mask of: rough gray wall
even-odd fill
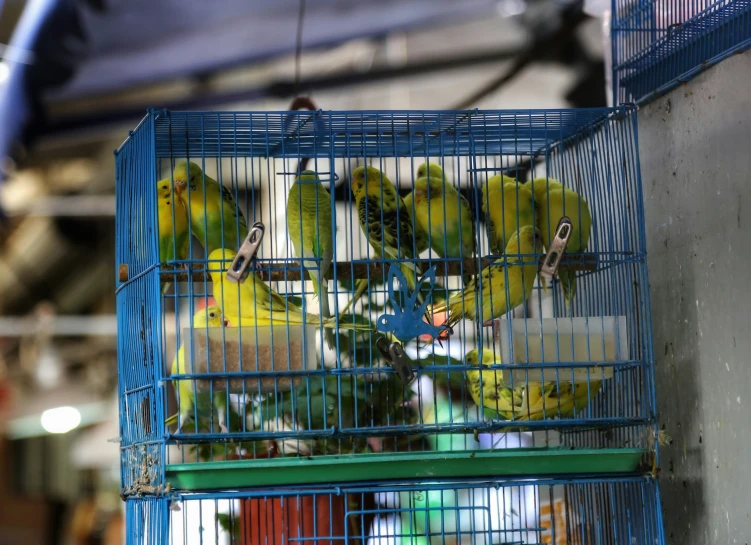
[[[674,443],[661,449],[661,487],[667,542],[672,545],[751,544],[751,288],[751,56],[751,52],[731,57],[639,111],[639,140],[645,200],[659,419]]]

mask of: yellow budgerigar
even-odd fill
[[[184,204],[189,215],[192,232],[205,249],[207,254],[221,247],[237,249],[248,234],[248,228],[246,220],[239,208],[231,191],[204,173],[199,165],[193,162],[188,166],[185,160],[176,164],[173,174],[176,192]]]
[[[531,294],[538,268],[538,258],[535,254],[541,253],[542,245],[539,232],[533,226],[525,226],[514,234],[505,249],[505,265],[503,259],[490,264],[482,270],[480,276],[473,279],[464,290],[450,297],[448,301],[433,307],[433,313],[449,311],[446,323],[450,328],[462,319],[479,320],[485,325],[492,325],[493,320],[499,318],[525,302]],[[480,309],[480,299],[483,305]]]
[[[158,181],[157,186],[158,229],[159,235],[160,262],[165,263],[172,260],[186,260],[189,254],[190,238],[187,213],[183,204],[179,199],[175,199],[172,189],[172,184],[169,177]]]
[[[513,389],[503,381],[502,370],[478,370],[467,371],[468,388],[473,401],[483,410],[486,417],[510,420],[539,420],[558,417],[565,418],[576,416],[584,409],[601,388],[603,382],[592,380],[589,384],[585,382],[573,383],[565,381],[565,371],[561,372],[560,380],[543,383],[531,380],[515,384]],[[475,366],[500,364],[502,359],[491,350],[484,349],[480,359],[480,350],[474,349],[465,355],[466,364]]]
[[[174,381],[178,400],[178,413],[167,419],[166,424],[171,425],[177,420],[178,424],[177,433],[181,432],[187,420],[193,418],[205,418],[212,414],[212,411],[216,411],[217,421],[220,431],[226,434],[228,430],[226,424],[227,402],[226,392],[222,391],[214,392],[213,396],[200,392],[196,393],[194,380],[186,379]],[[204,330],[209,327],[222,327],[224,323],[222,312],[217,306],[209,306],[195,313],[193,320],[193,330]],[[193,368],[193,364],[188,369],[185,359],[185,342],[179,349],[172,363],[171,370],[171,375],[197,373],[200,369]]]
[[[432,248],[439,256],[450,258],[468,258],[474,255],[476,247],[473,218],[469,204],[453,185],[446,182],[444,177],[431,176],[418,178],[415,182],[413,194],[415,209],[415,223],[425,231],[429,233],[429,241]],[[466,284],[470,279],[465,279]]]
[[[584,251],[588,245],[592,224],[592,219],[587,202],[579,193],[565,187],[557,180],[546,178],[537,178],[523,184],[533,190],[536,206],[536,222],[542,236],[543,243],[547,249],[562,217],[566,216],[572,221],[572,230],[566,249],[566,254],[571,254]],[[558,270],[558,276],[566,302],[570,305],[576,292],[576,278],[575,271],[561,263]]]
[[[327,274],[333,260],[333,245],[331,205],[331,196],[321,183],[314,171],[303,171],[289,190],[287,204],[287,222],[289,235],[298,258],[303,259],[303,264],[313,281],[314,291],[319,298],[322,318],[331,318],[331,313],[329,303]],[[333,349],[336,343],[333,330],[325,329],[326,344]]]
[[[445,180],[446,179],[445,174],[442,168],[438,162],[432,162],[428,163],[424,163],[419,166],[417,172],[417,178],[427,177],[428,176]]]
[[[522,226],[534,226],[534,202],[533,195],[530,189],[519,183],[513,178],[502,175],[497,175],[490,178],[485,182],[480,182],[482,197],[482,207],[488,227],[490,249],[492,253],[501,254],[511,238]]]
[[[175,195],[172,189],[172,181],[168,178],[157,181],[157,204],[160,262],[165,263],[172,260],[184,260],[188,258],[190,246],[190,233],[188,225],[188,216],[182,201],[175,199]],[[170,287],[170,283],[165,283],[162,290],[165,294]]]
[[[323,319],[318,315],[304,312],[301,308],[287,300],[269,286],[252,271],[243,282],[238,284],[228,280],[226,272],[237,253],[228,249],[217,249],[208,256],[209,264],[209,272],[213,285],[213,296],[227,320],[237,327],[247,327],[261,325],[289,324],[319,326],[337,328],[336,318]],[[372,330],[367,324],[340,322],[338,328],[364,331]]]
[[[523,394],[522,388],[518,387],[512,390],[503,380],[502,370],[483,370],[468,370],[466,376],[469,392],[476,405],[483,410],[484,414],[491,418],[499,417],[506,420],[512,420],[521,407]],[[474,349],[465,355],[466,364],[476,366],[502,363],[492,350],[482,349],[482,359],[478,349]]]

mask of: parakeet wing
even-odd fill
[[[393,259],[397,259],[403,256],[413,257],[412,247],[413,234],[408,212],[399,198],[396,209],[382,208],[380,199],[375,195],[368,195],[359,200],[358,207],[358,215],[362,226],[367,227],[367,235],[371,243],[381,248],[384,255]]]
[[[248,227],[247,222],[243,214],[239,213],[239,209],[232,193],[228,188],[223,185],[220,185],[222,198],[225,204],[225,211],[228,206],[232,215],[232,216],[236,222],[239,218],[239,225],[242,227],[244,232],[247,231]]]

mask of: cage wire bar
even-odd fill
[[[421,482],[365,482],[336,487],[305,487],[293,489],[259,489],[218,493],[184,493],[176,495],[170,517],[170,543],[188,545],[195,543],[305,543],[332,545],[336,543],[371,544],[440,544],[461,543],[474,544],[629,545],[661,545],[665,542],[662,528],[659,491],[655,480],[640,476],[595,477],[591,478],[486,479]],[[153,543],[143,538],[129,541],[129,545]]]
[[[153,109],[117,152],[117,225],[119,350],[123,489],[126,496],[166,493],[165,470],[187,464],[235,460],[282,464],[275,476],[284,477],[283,460],[338,456],[319,479],[330,479],[340,465],[364,456],[407,455],[400,463],[415,466],[450,452],[544,449],[557,456],[572,446],[596,456],[618,448],[636,461],[643,451],[654,450],[655,396],[643,208],[634,107],[605,109],[492,111],[317,112],[175,112]],[[561,264],[576,283],[566,291],[560,279],[542,284],[536,266],[547,250],[533,231],[552,237],[562,214],[572,219],[571,238]],[[325,263],[321,253],[298,256],[293,237],[330,235],[331,264],[326,283],[332,320],[320,328],[324,305],[313,289]],[[263,223],[264,233],[244,284],[232,284],[226,277],[233,254],[255,222]],[[406,383],[377,347],[378,340],[399,341],[416,379]],[[290,194],[311,187],[314,197],[296,228],[291,222]],[[483,298],[470,294],[472,278],[483,271],[496,277]],[[378,253],[372,236],[394,227],[394,254]],[[458,250],[448,251],[450,225],[460,225]],[[501,296],[514,301],[509,311],[490,312]],[[435,326],[464,313],[447,336]],[[344,312],[359,282],[364,282],[365,294]],[[419,268],[414,289],[397,278]],[[425,298],[432,323],[424,322],[417,296]],[[411,204],[398,209],[390,184]],[[471,317],[474,304],[476,316],[492,316],[492,328]],[[318,176],[298,176],[302,160]],[[437,311],[444,299],[454,303],[447,313]],[[417,225],[426,226],[421,249]],[[384,315],[397,329],[382,329]],[[417,175],[425,162],[429,178]],[[503,173],[512,184],[496,184]],[[505,219],[491,220],[501,210]]]
[[[613,0],[611,31],[612,35],[614,104],[627,103],[645,103],[686,81],[730,55],[746,50],[751,46],[751,0]]]

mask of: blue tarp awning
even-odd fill
[[[9,155],[16,139],[40,122],[46,101],[79,98],[257,61],[294,51],[300,2],[294,0],[29,0],[10,45],[34,53],[34,63],[29,65],[12,63],[10,78],[0,85],[0,158]],[[306,5],[303,44],[304,48],[338,44],[351,39],[380,35],[399,28],[438,24],[443,21],[483,16],[496,10],[497,0],[308,0]]]

